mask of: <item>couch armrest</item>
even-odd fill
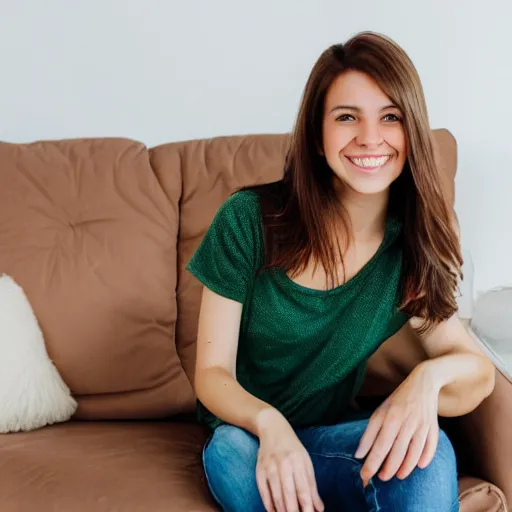
[[[512,503],[512,385],[497,369],[495,389],[492,394],[476,409],[470,413],[458,419],[460,433],[470,445],[472,458],[471,463],[472,474],[493,483],[503,491],[509,503]]]
[[[492,484],[469,476],[461,476],[459,480],[459,492],[460,512],[507,512],[508,508],[506,499],[502,491]]]
[[[459,480],[459,492],[460,512],[507,512],[507,501],[502,491],[492,484],[469,476],[461,476]]]

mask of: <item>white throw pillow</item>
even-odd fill
[[[48,355],[43,336],[31,306],[21,287],[10,276],[0,275],[0,433],[32,430],[51,424],[68,420],[76,410],[77,404]]]

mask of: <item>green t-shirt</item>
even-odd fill
[[[246,190],[234,194],[221,206],[203,240],[187,267],[205,286],[218,294],[243,304],[236,368],[236,379],[245,390],[275,407],[296,427],[331,424],[341,421],[351,400],[357,393],[362,383],[367,360],[385,340],[399,330],[408,318],[398,311],[402,255],[400,239],[401,224],[395,219],[388,216],[384,240],[374,256],[354,277],[342,285],[329,290],[315,290],[300,285],[291,280],[283,269],[261,270],[264,256],[263,225],[259,197],[254,191]],[[198,418],[213,429],[223,423],[198,402]]]

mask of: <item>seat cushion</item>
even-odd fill
[[[206,432],[195,424],[164,421],[146,422],[82,422],[75,421],[27,433],[0,436],[0,511],[5,512],[144,512],[205,512],[218,510],[210,497],[201,464],[201,448],[206,439]]]
[[[202,468],[201,457],[202,448],[208,433],[196,424],[166,421],[144,422],[82,422],[74,421],[26,433],[0,436],[0,511],[5,512],[33,512],[36,503],[38,512],[212,512],[218,510],[209,493]],[[459,482],[462,512],[506,512],[505,498],[502,492],[490,483],[463,475]]]

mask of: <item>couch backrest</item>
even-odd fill
[[[17,144],[0,143],[0,273],[11,275],[24,289],[42,328],[48,352],[79,403],[76,418],[101,419],[162,417],[194,410],[192,386],[201,285],[184,269],[220,205],[238,187],[277,180],[282,176],[289,135],[253,135],[227,137],[162,145],[147,151],[143,144],[125,139],[84,139]],[[455,140],[446,130],[435,130],[435,137],[443,170],[444,187],[448,201],[453,202],[453,181],[456,165]]]
[[[163,416],[190,409],[193,404],[190,388],[175,350],[174,337],[176,314],[175,290],[176,280],[177,198],[166,197],[150,165],[148,152],[141,143],[122,139],[93,139],[43,142],[23,145],[0,143],[0,273],[11,275],[24,289],[42,328],[49,355],[80,404],[76,416],[80,418],[138,418]],[[172,182],[181,180],[178,164],[166,178]]]
[[[279,179],[283,174],[285,155],[289,145],[289,134],[220,137],[213,139],[167,144],[150,150],[153,166],[166,190],[169,185],[164,184],[163,175],[171,173],[170,167],[179,164],[181,169],[181,191],[177,261],[178,268],[176,346],[188,378],[193,379],[198,317],[202,285],[185,270],[186,265],[202,239],[217,210],[233,191],[244,186],[269,182]],[[456,143],[452,135],[446,130],[433,130],[434,139],[442,174],[442,184],[448,204],[453,204],[454,192],[454,178],[456,170]],[[164,165],[170,169],[164,171]]]

